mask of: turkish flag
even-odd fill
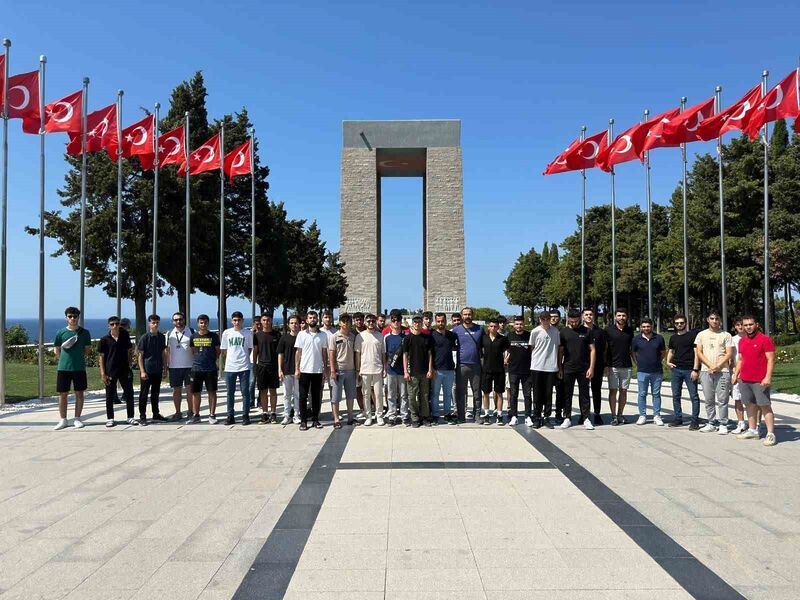
[[[217,133],[205,143],[189,154],[189,174],[194,175],[220,168],[221,166],[220,135],[221,134]],[[179,169],[178,174],[185,175],[186,169],[185,161]]]
[[[675,108],[654,117],[644,122],[636,124],[621,134],[608,146],[598,154],[597,163],[601,169],[608,172],[612,170],[613,165],[641,158],[641,152],[650,130],[664,119],[671,119],[679,115],[680,109]]]
[[[683,143],[701,140],[696,133],[703,122],[714,114],[715,97],[711,98],[681,112],[676,116],[672,118],[665,117],[650,130],[640,153],[642,157],[645,152],[658,147],[675,147]]]
[[[252,174],[252,167],[250,143],[250,138],[248,140],[227,154],[224,159],[224,172],[228,175],[230,180],[233,181],[233,177],[239,175]]]
[[[159,166],[174,164],[182,165],[184,163],[185,145],[185,127],[182,125],[174,129],[159,136],[158,140]]]
[[[572,170],[593,168],[597,166],[597,156],[608,146],[608,131],[602,131],[586,138],[569,151],[565,152],[564,159],[568,167]]]
[[[566,155],[577,147],[577,145],[581,143],[581,139],[577,138],[562,152],[550,163],[547,166],[543,174],[545,176],[565,172],[572,171],[573,169],[567,166],[566,159]]]
[[[151,114],[122,130],[121,135],[121,139],[122,157],[129,158],[135,155],[138,156],[143,169],[148,170],[152,169],[155,155],[154,132],[154,115]],[[112,161],[116,161],[116,155],[111,155]]]
[[[86,149],[87,153],[97,152],[105,148],[111,156],[116,157],[118,145],[117,118],[116,103],[87,114]],[[81,133],[69,133],[70,141],[67,146],[67,154],[80,156],[82,148]]]
[[[735,103],[726,109],[703,121],[697,131],[698,136],[701,140],[706,141],[721,137],[724,133],[735,130],[744,130],[762,96],[762,85],[757,84]]]
[[[82,91],[78,91],[50,104],[45,105],[45,133],[52,133],[59,132],[76,133],[81,133],[82,99]],[[38,133],[40,124],[39,121],[23,120],[23,130],[27,133]]]
[[[8,79],[8,118],[20,118],[35,123],[35,133],[39,132],[40,127],[39,94],[39,71],[32,72],[13,76]]]
[[[759,130],[767,123],[783,118],[800,116],[800,109],[798,91],[798,67],[768,92],[753,112],[744,130],[753,140],[758,136]]]

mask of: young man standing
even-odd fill
[[[356,336],[354,345],[356,374],[361,380],[361,385],[364,395],[365,426],[370,426],[376,421],[379,426],[384,426],[383,408],[384,351],[383,336],[376,328],[377,317],[373,314],[367,314],[365,320],[367,328]]]
[[[746,405],[749,424],[749,429],[736,437],[740,439],[758,439],[758,410],[762,412],[767,428],[767,434],[763,442],[764,446],[773,446],[777,443],[774,431],[774,415],[771,405],[770,394],[771,380],[775,362],[775,346],[771,338],[759,331],[757,322],[752,315],[742,316],[742,324],[746,335],[739,342],[739,360],[734,371],[733,384],[739,383],[742,401]]]
[[[308,430],[308,398],[310,394],[312,406],[311,411],[312,427],[322,429],[319,419],[321,400],[321,383],[324,375],[328,370],[328,348],[327,335],[318,329],[318,317],[316,311],[309,311],[306,316],[307,329],[298,334],[295,343],[295,347],[297,352],[295,361],[296,365],[295,375],[299,384],[300,422],[300,430]]]
[[[628,317],[626,308],[617,308],[614,314],[614,323],[609,326],[606,331],[607,347],[606,374],[608,378],[609,392],[609,403],[612,415],[611,425],[625,425],[625,420],[623,414],[627,399],[627,391],[630,383],[632,368],[632,361],[631,346],[633,339],[633,329],[627,325]]]
[[[357,401],[360,411],[356,418],[360,420],[366,418],[364,411],[364,402],[361,378],[356,376],[357,396]],[[364,312],[355,312],[353,315],[354,334],[357,335],[366,329],[364,322]]]
[[[524,400],[525,422],[528,426],[532,426],[532,392],[530,376],[531,354],[529,343],[531,333],[524,329],[524,316],[515,316],[513,323],[513,329],[508,334],[509,346],[505,360],[507,368],[510,388],[508,411],[510,426],[518,425],[518,402],[519,390],[521,385]]]
[[[192,418],[191,397],[191,373],[193,357],[190,348],[190,341],[193,333],[186,323],[184,314],[180,312],[175,312],[172,317],[173,327],[167,335],[167,360],[169,368],[169,380],[172,391],[175,413],[170,417],[170,421],[180,421],[182,417],[181,406],[183,392],[186,396],[188,412],[188,417]]]
[[[207,314],[200,314],[197,319],[197,331],[193,332],[190,344],[193,354],[192,387],[192,416],[186,423],[200,423],[201,395],[204,385],[207,391],[209,406],[209,412],[208,423],[213,425],[218,422],[216,415],[218,380],[218,360],[221,353],[221,342],[217,333],[208,330],[209,318]]]
[[[535,408],[535,417],[531,426],[537,429],[544,425],[552,429],[553,425],[549,418],[543,417],[543,413],[549,415],[552,411],[552,391],[557,379],[560,375],[558,364],[560,341],[560,335],[557,329],[551,325],[551,318],[549,312],[540,312],[539,319],[539,325],[531,332],[529,343],[531,350],[531,375]]]
[[[432,311],[424,311],[422,314],[422,333],[426,335],[430,335],[431,333],[433,321],[433,315]]]
[[[640,426],[646,424],[646,401],[648,386],[653,400],[653,421],[658,426],[664,426],[660,413],[661,407],[661,386],[663,379],[663,360],[665,348],[665,343],[662,336],[653,332],[653,321],[647,316],[640,322],[640,334],[633,339],[631,348],[637,367],[638,399],[638,408],[639,416],[636,424]]]
[[[592,336],[590,332],[581,322],[581,313],[576,309],[570,309],[567,316],[567,327],[560,332],[561,358],[561,369],[563,373],[563,383],[562,381],[564,403],[562,410],[563,420],[560,427],[564,429],[571,427],[572,402],[574,386],[577,381],[579,402],[580,416],[578,424],[583,424],[586,430],[594,430],[589,413],[590,407],[590,381],[594,373],[596,354]]]
[[[85,360],[90,350],[91,338],[90,332],[79,325],[80,310],[75,307],[69,307],[65,309],[66,327],[59,330],[54,339],[55,352],[58,360],[56,390],[59,396],[59,413],[60,419],[53,430],[61,430],[68,426],[67,415],[68,397],[71,386],[75,393],[75,408],[73,424],[75,428],[83,428],[84,424],[80,419],[84,402],[84,396],[87,386],[86,365]]]
[[[234,327],[224,330],[221,339],[221,349],[226,351],[225,364],[225,380],[227,391],[227,425],[235,424],[235,399],[236,383],[238,378],[243,402],[243,408],[242,425],[249,425],[250,397],[250,390],[249,381],[251,362],[250,358],[253,347],[253,336],[251,331],[243,328],[244,320],[242,312],[236,311],[230,316]]]
[[[251,409],[255,407],[256,397],[256,384],[255,361],[251,361],[250,387]],[[255,316],[252,321],[250,329],[253,334],[255,344],[255,336],[261,329],[261,325],[260,316]]]
[[[355,350],[356,337],[351,330],[352,319],[349,314],[344,313],[339,316],[339,330],[327,338],[329,358],[332,393],[331,403],[334,422],[334,428],[341,429],[341,422],[339,408],[343,392],[345,396],[348,419],[347,425],[351,426],[355,424],[353,409],[356,392],[356,373]]]
[[[472,323],[473,311],[471,307],[466,307],[461,310],[462,323],[451,329],[458,338],[458,355],[456,375],[456,392],[457,415],[458,421],[462,423],[473,417],[477,423],[480,415],[481,405],[481,355],[483,331],[479,325]],[[471,412],[466,409],[468,383],[471,388],[473,396],[473,406]]]
[[[447,320],[445,313],[437,312],[435,316],[435,328],[432,332],[432,338],[434,350],[434,363],[435,375],[433,381],[433,392],[431,398],[431,417],[437,424],[440,415],[439,404],[440,391],[444,394],[443,409],[445,421],[449,423],[454,422],[451,416],[452,400],[452,391],[455,380],[455,364],[453,359],[454,353],[458,348],[458,337],[446,328]]]
[[[700,402],[697,388],[696,379],[693,375],[698,368],[698,361],[695,351],[695,343],[696,333],[689,331],[686,316],[678,313],[673,320],[675,331],[669,340],[666,364],[671,370],[671,387],[673,403],[674,418],[668,427],[678,427],[683,425],[683,421],[681,401],[683,383],[685,383],[691,402],[691,418],[689,430],[699,430],[699,418]]]
[[[139,414],[139,423],[143,426],[147,425],[146,410],[149,395],[153,421],[163,421],[167,420],[160,414],[159,403],[160,387],[166,364],[166,338],[159,330],[160,318],[157,314],[153,314],[148,317],[148,332],[139,339],[137,344],[138,352],[138,364],[140,375]]]
[[[590,385],[594,414],[594,426],[603,425],[601,413],[602,405],[602,384],[606,368],[605,364],[607,349],[607,339],[605,330],[599,328],[595,322],[595,314],[593,309],[589,308],[583,310],[582,317],[584,326],[589,330],[595,349],[595,365],[593,374],[590,380]]]
[[[404,338],[407,334],[403,329],[401,324],[402,316],[399,311],[393,310],[390,314],[390,325],[384,333],[384,355],[388,386],[388,409],[386,417],[389,425],[399,424],[405,421],[409,424],[407,386],[404,377],[402,343]]]
[[[332,311],[327,309],[321,312],[321,319],[322,323],[320,330],[326,334],[328,338],[338,332],[338,330],[333,321],[334,316]],[[326,382],[328,386],[330,399],[332,400],[333,388],[331,379],[327,377],[327,381],[323,380],[323,392]]]
[[[698,333],[695,342],[697,357],[701,365],[700,378],[703,391],[708,422],[700,431],[705,432],[717,431],[721,435],[728,434],[728,410],[731,381],[730,365],[733,354],[733,342],[730,333],[721,329],[721,318],[717,310],[711,310],[707,317],[708,328]]]
[[[272,322],[272,316],[268,314],[262,314],[260,318],[260,330],[254,334],[253,345],[253,355],[252,359],[255,364],[255,371],[259,393],[259,399],[262,411],[260,424],[277,423],[277,389],[279,385],[278,368],[278,353],[277,348],[282,334],[273,329]]]
[[[422,334],[422,316],[413,316],[411,333],[403,339],[403,356],[404,378],[407,382],[412,425],[417,429],[423,422],[428,426],[432,425],[429,416],[429,382],[433,377],[433,344],[431,336]]]
[[[490,424],[492,407],[489,399],[494,391],[494,401],[495,421],[496,425],[503,425],[502,407],[505,388],[505,354],[509,345],[509,341],[507,337],[499,334],[498,329],[499,324],[497,317],[491,317],[488,322],[486,334],[482,337],[482,352],[484,360],[482,369],[483,377],[482,385],[483,397],[483,413],[480,420],[481,424]]]
[[[295,342],[300,329],[300,319],[298,315],[291,315],[288,320],[289,332],[282,335],[277,347],[278,359],[278,375],[283,384],[284,390],[284,417],[281,424],[287,426],[292,419],[295,424],[300,424],[299,390],[295,374],[295,357],[296,353]]]
[[[98,348],[100,374],[101,380],[105,386],[106,398],[106,410],[107,418],[106,427],[114,427],[116,423],[114,419],[114,402],[117,383],[121,384],[123,391],[123,396],[126,406],[127,423],[131,425],[138,425],[138,421],[134,417],[134,408],[132,374],[130,370],[132,345],[128,332],[119,327],[120,321],[118,316],[108,318],[109,333],[99,341]]]
[[[555,422],[559,425],[563,423],[561,411],[565,404],[564,395],[563,376],[561,379],[557,379],[555,383],[556,400],[555,405]],[[551,326],[556,328],[560,335],[564,328],[561,325],[561,314],[559,310],[555,309],[550,309],[550,316]],[[549,410],[545,417],[549,419],[550,415]]]
[[[747,418],[741,396],[740,382],[735,384],[732,383],[732,397],[734,401],[735,411],[738,422],[737,426],[733,433],[738,434],[742,433],[747,430],[748,426]],[[733,344],[733,356],[731,362],[731,368],[734,369],[738,363],[738,351],[739,343],[744,336],[744,329],[741,316],[734,317],[734,326],[736,333],[732,338]]]

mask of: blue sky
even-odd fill
[[[799,4],[761,2],[755,14],[752,2],[591,3],[477,2],[311,2],[277,3],[196,1],[105,3],[88,0],[70,7],[50,1],[38,2],[36,12],[18,2],[5,7],[0,35],[13,39],[11,73],[35,70],[40,53],[48,55],[48,101],[79,89],[82,76],[91,77],[90,110],[113,102],[117,88],[124,88],[124,125],[140,118],[136,107],[168,102],[172,87],[202,68],[209,89],[208,108],[212,117],[247,106],[261,142],[261,159],[271,167],[271,199],[284,201],[291,216],[317,220],[330,249],[338,249],[341,121],[348,119],[462,119],[468,301],[507,309],[502,283],[518,254],[547,240],[560,241],[575,228],[575,216],[580,207],[580,175],[541,176],[544,166],[587,125],[590,133],[600,131],[613,116],[620,132],[639,118],[646,107],[654,114],[678,104],[680,96],[688,95],[690,105],[713,95],[714,85],[723,85],[723,105],[731,103],[759,80],[762,69],[770,69],[773,84],[795,67],[799,50],[789,24],[798,23]],[[38,241],[22,232],[25,225],[38,223],[38,138],[21,134],[19,121],[10,121],[8,317],[35,317]],[[417,179],[383,180],[383,304],[416,307],[421,304],[421,184]],[[64,259],[47,258],[47,316],[60,316],[64,306],[77,301],[79,281]],[[679,149],[660,149],[652,153],[653,199],[664,203],[681,176]],[[620,207],[644,202],[644,174],[637,162],[618,167],[617,196]],[[58,208],[57,190],[66,171],[62,156],[65,135],[48,137],[47,207]],[[588,205],[610,202],[609,176],[599,172],[588,173]],[[114,311],[114,301],[99,290],[88,289],[87,317],[102,317]],[[196,295],[193,309],[213,312],[215,299]],[[689,145],[690,154],[713,151],[713,143]],[[174,297],[159,302],[162,312],[173,309]],[[229,309],[249,307],[245,300],[232,300]],[[125,302],[124,313],[133,315],[133,303]]]

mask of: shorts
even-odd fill
[[[58,370],[57,373],[56,389],[57,393],[69,393],[71,385],[75,392],[85,391],[88,387],[87,382],[87,375],[85,370],[81,371],[66,371]]]
[[[629,389],[632,369],[630,368],[616,368],[612,367],[609,369],[608,382],[609,390],[619,390],[617,389],[625,390]]]
[[[742,396],[740,386],[740,382],[735,383],[737,384],[731,386],[732,388],[732,397],[735,402],[741,402],[742,400]]]
[[[192,368],[169,368],[169,381],[170,387],[174,389],[178,388],[187,387],[192,384]]]
[[[746,406],[748,404],[756,404],[759,406],[771,406],[770,393],[770,388],[762,386],[760,382],[750,382],[740,381],[738,384],[740,390],[742,403]]]
[[[277,366],[256,364],[255,367],[255,371],[256,385],[259,390],[270,389],[277,389],[280,385]]]
[[[218,371],[193,371],[191,374],[191,390],[193,394],[198,394],[202,392],[204,385],[208,392],[216,392],[218,385]]]
[[[484,393],[490,393],[493,391],[499,394],[503,393],[505,389],[505,379],[506,377],[504,372],[498,372],[494,373],[490,372],[484,372],[482,375],[482,383],[481,388]]]

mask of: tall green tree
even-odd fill
[[[534,308],[542,303],[542,289],[546,276],[546,270],[541,255],[532,247],[527,253],[521,253],[504,283],[505,287],[504,291],[510,305],[520,305],[523,316],[525,311],[525,307]]]

